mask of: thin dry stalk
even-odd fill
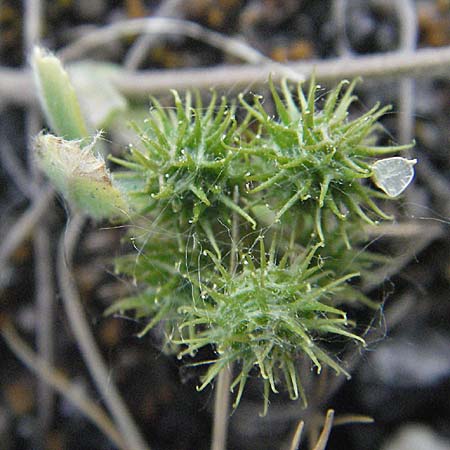
[[[65,232],[61,238],[58,250],[57,273],[64,308],[68,318],[78,346],[94,382],[122,435],[125,442],[130,450],[150,450],[141,436],[136,426],[110,376],[90,329],[82,307],[80,298],[70,271],[73,253],[86,217],[76,214],[69,223]]]
[[[35,285],[37,311],[40,319],[37,323],[36,337],[38,352],[45,364],[50,367],[54,365],[54,301],[55,297],[53,281],[53,265],[50,240],[49,221],[44,219],[39,222],[33,234]],[[39,43],[43,19],[43,9],[41,0],[24,0],[24,27],[25,61],[35,45]],[[39,431],[39,440],[38,445],[42,445],[49,429],[53,418],[54,392],[50,385],[40,378],[37,388]],[[29,170],[32,174],[31,186],[37,186],[43,182],[35,167],[34,163],[32,137],[38,133],[42,126],[40,112],[35,105],[30,105],[26,115],[26,121],[25,125],[27,141],[27,151]],[[37,189],[33,189],[34,196]]]
[[[346,31],[347,7],[347,0],[333,0],[332,9],[332,15],[336,29],[335,37],[335,42],[337,53],[341,56],[349,56],[353,55],[350,44],[349,44]]]
[[[450,213],[450,180],[434,169],[432,165],[426,157],[421,157],[420,162],[417,168],[417,173],[421,180],[427,187],[436,199],[436,204],[439,205],[439,209],[438,213],[442,216],[447,224],[449,223]]]
[[[416,221],[406,221],[408,222],[392,223],[384,223],[377,225],[367,225],[364,230],[369,236],[374,237],[404,238],[416,238],[421,236],[425,233],[428,233],[430,228],[430,224],[428,224]],[[439,231],[435,228],[440,228],[440,224],[432,224],[433,229],[433,233]]]
[[[333,425],[334,427],[352,424],[370,424],[375,422],[373,418],[368,416],[363,415],[351,414],[347,414],[345,415],[341,415],[334,418]]]
[[[325,60],[315,60],[289,64],[285,65],[294,72],[302,74],[308,78],[314,72],[318,82],[331,82],[343,79],[351,79],[357,76],[369,78],[399,77],[408,74],[412,76],[443,74],[450,72],[450,47],[427,49],[420,49],[411,55],[400,52],[395,52],[351,58],[336,58]],[[121,92],[132,98],[141,99],[151,93],[166,92],[171,89],[183,90],[196,88],[200,89],[214,87],[219,88],[244,89],[266,83],[271,68],[259,65],[238,65],[234,66],[221,66],[206,68],[152,71],[152,70],[130,73],[119,71],[114,76],[114,82]],[[276,80],[284,75],[275,72],[273,78]]]
[[[386,266],[372,272],[370,278],[362,286],[362,291],[367,292],[380,285],[383,281],[388,279],[398,273],[422,251],[426,248],[435,240],[441,237],[443,232],[442,226],[434,223],[427,227],[427,232],[421,235],[409,240],[401,254],[392,258],[391,262]]]
[[[170,34],[184,36],[203,41],[245,61],[256,63],[265,62],[267,58],[255,49],[240,40],[222,35],[222,34],[209,30],[194,22],[177,19],[156,17],[120,21],[89,31],[73,42],[58,52],[58,56],[62,61],[66,62],[86,57],[88,52],[117,40],[125,36],[131,36],[139,34]]]
[[[218,376],[217,387],[215,393],[212,439],[211,450],[224,450],[226,447],[226,443],[228,431],[230,400],[230,388],[233,368],[230,364],[220,372]],[[234,273],[237,259],[237,243],[239,239],[239,220],[237,212],[233,212],[231,233],[232,235],[232,247],[230,253],[230,273]],[[235,186],[233,194],[233,200],[235,204],[239,204],[239,191],[238,186]]]
[[[414,77],[428,77],[438,75],[448,75],[450,71],[450,45],[446,47],[419,49],[412,54],[406,54],[400,51],[349,58],[333,58],[325,60],[313,60],[287,64],[283,66],[309,77],[314,72],[318,82],[332,82],[346,78],[350,79],[360,76],[367,78],[378,78],[399,77],[407,75]],[[270,69],[260,64],[244,64],[240,65],[223,65],[214,67],[172,70],[146,70],[133,73],[125,70],[119,70],[111,79],[122,93],[131,98],[141,100],[148,98],[149,94],[165,92],[171,89],[179,90],[216,88],[243,89],[266,83]],[[37,102],[30,71],[0,67],[0,98],[3,102],[25,105]],[[283,74],[275,73],[274,80]]]
[[[4,270],[10,257],[19,246],[31,235],[33,230],[46,212],[54,195],[53,189],[47,186],[40,191],[31,205],[14,224],[4,238],[0,247],[0,271]]]
[[[230,388],[232,372],[230,367],[226,367],[219,373],[215,395],[212,441],[211,450],[225,450],[226,446],[228,426],[229,416]]]
[[[30,52],[34,45],[38,43],[41,34],[43,9],[41,0],[24,0],[24,40],[26,52]]]
[[[414,102],[415,81],[409,77],[400,79],[399,99],[398,134],[399,144],[405,144],[411,142],[414,134],[414,122],[415,100]],[[391,4],[396,10],[400,25],[400,49],[406,53],[413,54],[416,48],[418,33],[418,27],[416,9],[414,3],[410,0],[398,0]]]
[[[297,425],[291,442],[290,449],[291,450],[296,450],[299,448],[301,437],[304,427],[304,421],[300,420]]]
[[[126,449],[127,447],[121,435],[102,409],[75,386],[59,371],[49,365],[46,361],[35,354],[19,336],[13,325],[5,321],[0,328],[0,332],[10,349],[18,359],[39,377],[76,407],[79,411],[105,434],[113,444],[122,449]]]
[[[332,429],[334,416],[334,410],[329,409],[327,412],[323,428],[318,440],[316,444],[313,448],[313,450],[325,450],[329,437],[330,434]]]
[[[36,191],[36,187],[34,183],[30,178],[20,161],[6,136],[2,136],[2,144],[0,147],[0,162],[3,168],[7,173],[10,179],[24,196],[30,199],[33,198]]]
[[[124,68],[130,70],[137,70],[145,58],[149,51],[161,42],[164,37],[150,34],[145,34],[136,39],[136,40],[127,53],[124,59]],[[181,8],[185,0],[164,0],[157,8],[153,16],[154,17],[161,17],[182,19],[183,13],[183,8]]]
[[[64,61],[75,60],[85,56],[91,50],[110,43],[124,36],[133,35],[142,33],[151,34],[165,34],[185,36],[204,42],[246,62],[256,64],[264,64],[269,70],[296,81],[304,81],[304,76],[285,65],[275,62],[241,40],[210,30],[194,22],[184,20],[158,17],[152,18],[136,19],[116,22],[110,25],[88,32],[74,42],[58,52],[58,56]]]
[[[38,353],[46,363],[50,366],[54,364],[54,350],[55,296],[52,272],[54,267],[51,252],[51,243],[50,234],[47,222],[41,222],[34,235],[34,250],[36,297],[37,313],[39,316],[37,323],[36,337]],[[54,398],[53,391],[50,386],[41,379],[37,389],[38,407],[38,412],[41,434],[44,436],[51,425],[53,416]]]

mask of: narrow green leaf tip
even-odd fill
[[[68,75],[58,58],[47,51],[39,47],[35,47],[33,53],[31,62],[39,100],[51,127],[54,132],[65,139],[70,140],[85,138],[89,136],[88,130],[80,108],[76,94]]]

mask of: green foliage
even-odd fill
[[[199,94],[196,98],[196,106],[192,106],[191,94],[187,93],[184,105],[177,92],[173,92],[175,104],[175,108],[164,109],[156,99],[152,99],[152,109],[143,129],[135,125],[135,129],[141,140],[140,148],[131,146],[126,160],[111,158],[115,162],[131,170],[118,175],[129,188],[130,197],[136,200],[136,207],[141,212],[148,212],[156,208],[167,216],[172,215],[178,216],[180,221],[196,223],[209,207],[218,203],[225,205],[228,209],[237,211],[254,225],[253,219],[230,200],[229,195],[232,186],[239,184],[242,177],[239,165],[232,165],[239,153],[232,146],[238,137],[234,104],[230,108],[223,97],[218,105],[215,92],[208,106],[204,110]]]
[[[41,133],[35,138],[34,143],[35,156],[37,163],[58,190],[72,205],[96,219],[123,217],[124,219],[128,214],[128,205],[123,194],[115,185],[101,155],[94,153],[93,148],[99,136],[96,136],[89,144],[81,140],[72,140],[68,141],[50,134]]]
[[[128,205],[122,192],[118,189],[105,165],[103,157],[94,150],[101,132],[91,138],[78,101],[77,95],[68,75],[58,58],[41,48],[35,47],[32,59],[33,73],[40,102],[50,125],[57,136],[41,133],[35,138],[34,145],[36,163],[47,176],[59,192],[72,204],[92,217],[98,219],[123,217],[128,215]],[[109,91],[110,98],[113,92]]]
[[[306,400],[297,363],[301,359],[309,359],[318,372],[325,365],[348,377],[346,370],[327,349],[327,341],[365,343],[352,329],[355,324],[347,319],[347,312],[356,301],[375,308],[351,280],[383,263],[383,258],[366,250],[367,241],[361,225],[391,218],[377,206],[377,198],[390,198],[370,185],[378,156],[395,153],[410,146],[378,147],[374,145],[379,119],[389,108],[377,105],[358,118],[351,118],[348,110],[356,98],[353,93],[355,83],[342,82],[322,99],[323,107],[318,108],[317,85],[312,81],[306,95],[299,84],[294,95],[286,82],[281,82],[281,97],[271,81],[270,86],[276,115],[256,95],[251,105],[240,94],[239,99],[246,116],[238,120],[236,105],[213,94],[205,107],[200,96],[187,93],[183,101],[174,91],[174,108],[165,108],[155,98],[144,125],[133,125],[140,142],[131,146],[124,158],[109,158],[123,168],[112,179],[100,159],[78,141],[66,141],[51,135],[40,135],[37,142],[38,161],[59,190],[69,199],[95,216],[97,210],[105,212],[98,217],[115,217],[118,210],[123,211],[122,220],[132,219],[128,236],[137,251],[117,259],[115,271],[133,279],[137,292],[109,307],[107,313],[134,311],[136,317],[147,320],[141,336],[157,324],[164,326],[167,347],[178,352],[179,356],[194,355],[199,349],[212,346],[216,356],[213,360],[194,362],[209,365],[198,389],[203,389],[226,367],[236,363],[232,388],[237,390],[234,405],[238,405],[250,373],[257,373],[263,379],[265,412],[270,392],[287,389],[291,397]],[[412,162],[399,158],[379,167],[374,180],[386,192],[400,193],[412,179]],[[109,197],[97,192],[103,182],[111,188]],[[63,117],[72,118],[77,129],[78,112],[74,110]],[[90,202],[80,202],[79,195]],[[44,106],[52,103],[45,97]]]
[[[312,79],[306,96],[300,83],[297,87],[296,99],[284,80],[281,85],[282,99],[271,81],[270,88],[277,113],[274,117],[266,111],[258,96],[254,96],[254,105],[249,105],[240,94],[240,102],[260,124],[263,132],[259,137],[255,151],[255,141],[248,149],[263,162],[257,165],[259,170],[250,174],[247,181],[253,185],[249,193],[262,192],[276,213],[275,220],[280,220],[283,215],[301,202],[302,211],[307,210],[314,219],[316,232],[321,240],[325,240],[322,215],[329,211],[340,221],[364,221],[372,225],[376,219],[393,219],[378,207],[372,198],[386,198],[380,192],[359,181],[370,178],[373,174],[370,160],[379,155],[396,152],[412,146],[377,147],[372,145],[378,126],[377,120],[389,110],[389,106],[381,108],[378,103],[363,115],[353,120],[349,119],[349,107],[357,98],[353,93],[356,80],[342,93],[347,81],[343,81],[333,90],[329,92],[324,100],[322,109],[318,109],[316,99],[318,87]]]
[[[55,133],[60,137],[69,140],[73,140],[85,138],[89,136],[84,118],[83,118],[75,91],[66,72],[62,66],[58,58],[41,48],[35,47],[32,59],[32,66],[40,102],[46,114],[47,119]]]
[[[360,224],[391,218],[374,203],[377,197],[388,198],[370,186],[371,164],[376,156],[395,152],[407,147],[377,147],[373,145],[379,117],[388,110],[377,105],[361,117],[350,120],[348,110],[354,99],[354,83],[343,93],[344,81],[327,95],[322,109],[317,108],[316,87],[313,81],[306,97],[299,84],[297,91],[298,103],[284,81],[281,86],[283,101],[270,83],[277,116],[270,116],[257,96],[252,106],[240,95],[240,101],[249,114],[237,124],[234,105],[228,107],[224,97],[218,104],[215,93],[205,109],[198,95],[193,107],[190,93],[184,101],[174,92],[175,107],[167,109],[154,100],[145,127],[134,126],[140,138],[140,146],[132,146],[125,159],[113,159],[128,170],[118,174],[137,213],[150,222],[139,226],[140,236],[134,242],[140,253],[119,259],[117,267],[119,273],[126,273],[145,286],[142,292],[111,307],[109,311],[135,310],[138,317],[151,317],[142,335],[159,322],[163,321],[170,346],[176,346],[179,356],[193,355],[201,348],[212,345],[218,355],[214,360],[195,363],[210,365],[199,388],[204,389],[226,365],[236,362],[238,370],[231,388],[238,388],[234,406],[238,405],[250,372],[257,371],[263,380],[266,411],[269,391],[276,392],[283,384],[293,398],[305,398],[296,362],[302,357],[309,358],[318,371],[326,364],[340,374],[348,375],[343,367],[327,351],[324,343],[333,336],[365,344],[364,340],[350,330],[352,325],[347,319],[345,304],[360,302],[371,307],[377,307],[348,281],[382,263],[382,258],[360,249],[366,243]]]
[[[257,259],[249,254],[242,255],[236,274],[230,274],[216,256],[208,252],[215,269],[204,282],[194,277],[190,280],[195,288],[191,305],[180,308],[185,318],[180,327],[188,330],[187,336],[179,342],[188,346],[180,355],[193,353],[206,345],[214,344],[219,357],[212,361],[200,387],[202,390],[230,361],[238,361],[240,370],[231,387],[239,386],[234,406],[238,405],[249,373],[254,367],[258,368],[265,385],[265,391],[277,392],[276,381],[282,373],[292,399],[297,399],[300,395],[306,405],[306,400],[296,367],[295,361],[307,354],[320,373],[323,363],[334,369],[336,374],[349,374],[316,343],[317,338],[331,334],[343,336],[364,343],[362,338],[346,330],[349,323],[345,312],[333,305],[333,295],[345,286],[345,282],[358,274],[353,272],[335,280],[332,272],[325,270],[319,264],[310,264],[321,243],[298,255],[286,252],[281,260],[277,261],[277,251],[273,245],[267,255],[261,236],[259,255]],[[268,405],[268,396],[265,396],[265,412]]]

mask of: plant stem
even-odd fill
[[[450,70],[450,46],[445,47],[419,49],[414,52],[399,51],[353,57],[343,57],[292,63],[285,65],[291,70],[303,75],[307,78],[314,72],[318,82],[334,82],[345,78],[350,79],[359,76],[366,78],[380,78],[409,76],[414,77],[424,76],[428,77],[438,74],[447,75]],[[269,73],[273,72],[273,68],[263,64],[244,64],[240,65],[226,65],[214,67],[171,70],[144,70],[133,72],[118,71],[114,76],[114,83],[123,94],[132,98],[141,99],[150,93],[167,92],[170,88],[175,90],[215,87],[238,89],[245,89],[266,83]],[[273,76],[274,80],[284,75],[277,72]]]
[[[95,384],[123,437],[129,450],[149,450],[137,428],[110,376],[94,339],[83,310],[80,298],[70,272],[72,257],[85,217],[76,214],[69,223],[66,231],[60,242],[58,252],[58,280],[64,307],[78,346]]]
[[[408,76],[415,77],[423,76],[428,77],[438,74],[448,74],[450,67],[450,46],[419,49],[412,53],[400,51],[353,57],[344,57],[321,60],[313,60],[286,65],[290,69],[308,77],[314,70],[317,81],[329,82],[359,76],[367,78],[379,78]],[[239,89],[252,87],[265,83],[272,68],[268,68],[262,64],[243,64],[201,68],[172,70],[145,70],[134,72],[119,70],[113,77],[114,83],[123,94],[142,101],[149,94],[164,93],[171,89],[182,90],[187,88],[196,89],[215,87]],[[6,103],[28,104],[37,102],[30,72],[0,66],[0,99]]]
[[[226,447],[229,417],[230,387],[232,376],[232,365],[227,365],[218,375],[217,387],[215,393],[214,416],[213,430],[211,450],[224,450]],[[229,271],[232,276],[236,268],[237,252],[237,245],[239,237],[239,217],[235,210],[232,216],[232,228],[231,233],[232,239],[230,255],[230,264]],[[234,186],[233,201],[235,204],[239,204],[239,191],[238,186]]]
[[[90,399],[79,389],[74,386],[62,373],[50,366],[45,359],[36,355],[25,343],[19,336],[13,325],[6,321],[3,321],[0,327],[0,332],[10,349],[19,360],[50,386],[57,391],[77,408],[110,439],[111,442],[121,449],[127,448],[121,435],[103,410],[95,402]]]
[[[229,403],[230,395],[231,373],[231,367],[228,366],[219,373],[215,395],[214,415],[213,432],[211,450],[224,450],[226,446],[229,416]]]
[[[37,223],[40,221],[44,214],[48,212],[49,203],[54,198],[54,190],[46,185],[35,197],[31,205],[12,226],[11,228],[4,238],[0,247],[0,272],[5,269],[9,258],[21,244],[32,232]]]
[[[228,36],[206,28],[197,23],[190,21],[164,17],[151,17],[125,20],[99,27],[84,34],[69,45],[58,51],[58,56],[63,62],[73,61],[85,57],[88,52],[92,50],[127,36],[139,34],[153,34],[160,35],[167,34],[187,37],[208,43],[208,44],[245,61],[251,63],[275,63],[251,46],[237,38]]]
[[[297,450],[299,446],[301,438],[302,433],[304,428],[304,421],[301,420],[297,425],[292,441],[291,440],[290,450]]]
[[[329,409],[327,412],[323,428],[318,440],[316,444],[313,449],[314,450],[325,450],[333,424],[334,414],[334,410]]]
[[[124,67],[130,70],[136,70],[145,59],[151,49],[163,43],[162,37],[152,34],[144,34],[137,38],[128,51],[124,59]],[[183,0],[162,0],[151,15],[154,17],[162,17],[179,19],[183,19],[187,12],[182,6]]]

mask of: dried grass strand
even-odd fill
[[[65,62],[82,58],[90,51],[125,36],[140,34],[159,34],[180,35],[202,41],[248,63],[265,65],[268,69],[296,81],[303,81],[305,77],[287,66],[274,61],[240,39],[228,36],[208,29],[195,22],[171,18],[155,17],[121,21],[87,32],[74,42],[58,52],[59,58]]]
[[[96,426],[119,448],[123,449],[127,448],[125,443],[115,426],[100,407],[75,386],[59,371],[51,366],[42,358],[36,355],[20,337],[11,323],[4,321],[1,325],[0,332],[5,341],[10,349],[19,360],[39,377],[75,406],[79,410]]]
[[[149,51],[162,41],[163,37],[153,34],[144,34],[137,38],[125,56],[124,61],[124,68],[130,70],[137,70],[138,68],[145,58]],[[183,8],[180,8],[185,0],[164,0],[157,8],[153,16],[154,17],[160,17],[182,19],[183,17]]]
[[[367,78],[396,78],[404,76],[419,77],[429,77],[450,74],[450,46],[419,49],[410,55],[399,51],[368,55],[351,58],[332,58],[324,60],[314,60],[285,64],[288,68],[309,78],[314,71],[317,82],[328,83],[343,79],[350,79],[359,76]],[[270,70],[258,64],[243,64],[239,65],[225,65],[203,68],[168,70],[145,70],[134,72],[119,70],[111,79],[123,94],[134,99],[146,99],[149,94],[164,93],[171,89],[181,90],[190,89],[228,88],[237,90],[266,83]],[[37,100],[31,74],[29,70],[0,67],[0,100],[5,103],[11,103],[23,105],[36,104]],[[274,82],[282,75],[274,73]]]
[[[304,428],[304,421],[302,420],[298,422],[290,445],[290,450],[297,450],[299,447],[303,430]]]
[[[58,249],[57,270],[57,277],[64,308],[80,351],[94,382],[123,437],[128,449],[137,450],[150,450],[137,428],[112,380],[97,346],[89,326],[82,307],[80,298],[70,271],[73,253],[81,231],[86,219],[81,215],[75,215],[69,223],[65,232],[61,238]]]
[[[33,230],[44,214],[45,214],[54,195],[53,189],[47,186],[42,189],[29,207],[14,224],[4,238],[0,247],[0,271],[4,270],[10,257],[14,252],[23,242],[27,238],[31,235]]]

